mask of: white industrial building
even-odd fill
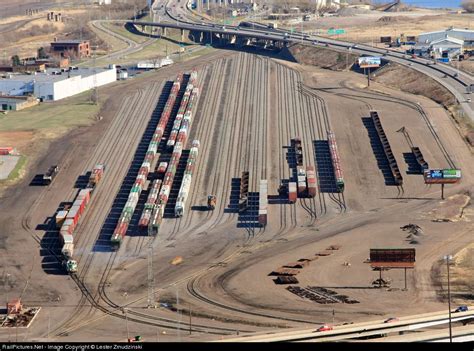
[[[441,39],[452,38],[457,39],[463,41],[463,46],[472,46],[474,43],[474,30],[460,29],[452,28],[446,30],[423,33],[418,36],[418,42],[421,44],[428,44]]]
[[[31,74],[8,74],[3,78],[0,79],[0,95],[22,96],[31,94],[43,101],[55,101],[81,93],[90,89],[114,82],[117,78],[115,66],[111,65],[109,69],[94,69],[70,67],[69,69],[48,69],[44,72],[35,72]]]
[[[465,52],[474,52],[474,30],[450,28],[447,30],[423,33],[418,36],[418,41],[414,52],[424,54],[428,54],[432,56],[454,57]]]

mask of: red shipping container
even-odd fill
[[[127,222],[123,222],[119,224],[117,231],[118,234],[123,237],[125,236],[128,228],[129,223]]]
[[[8,155],[12,153],[13,151],[13,147],[0,147],[0,155]]]
[[[90,199],[90,189],[82,189],[79,193],[78,198],[82,198],[83,197],[85,199],[86,205],[89,203]]]
[[[84,199],[76,199],[73,204],[73,206],[75,206],[79,207],[79,216],[80,214],[81,216],[85,209],[85,203]]]
[[[66,220],[69,219],[73,219],[74,225],[76,225],[79,219],[80,215],[80,210],[79,206],[72,206],[66,218]]]
[[[295,182],[290,182],[288,185],[288,194],[289,198],[288,198],[290,203],[295,203],[297,199],[297,186]]]

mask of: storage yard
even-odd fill
[[[425,162],[432,168],[462,168],[462,182],[446,186],[445,197],[472,191],[474,168],[471,153],[443,108],[428,99],[396,91],[375,83],[366,90],[364,77],[352,72],[331,72],[252,54],[222,51],[151,74],[129,84],[128,88],[114,87],[117,93],[101,112],[105,119],[51,146],[53,151],[37,166],[40,174],[54,164],[60,164],[57,174],[47,187],[23,185],[0,205],[0,223],[5,233],[0,239],[0,251],[10,275],[10,294],[22,292],[26,279],[30,282],[21,299],[27,304],[43,308],[27,333],[21,330],[20,339],[67,341],[122,341],[131,333],[140,333],[146,341],[214,340],[227,335],[277,328],[308,327],[329,322],[339,323],[361,321],[380,316],[418,313],[444,308],[439,286],[432,278],[432,268],[446,252],[457,252],[472,242],[472,208],[465,204],[460,218],[447,222],[433,222],[432,209],[441,206],[459,206],[449,201],[441,202],[439,185],[425,185],[423,174]],[[365,261],[372,247],[416,247],[416,268],[408,273],[408,290],[403,290],[403,271],[392,270],[382,273],[391,283],[389,288],[375,288],[372,283],[380,276]],[[147,309],[149,268],[147,255],[152,248],[156,308]],[[399,227],[414,222],[424,230],[413,245]],[[409,145],[401,127],[410,134],[414,145]],[[8,340],[8,332],[0,330],[0,340]],[[70,274],[62,267],[65,258]]]

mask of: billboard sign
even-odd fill
[[[366,68],[375,67],[379,67],[381,64],[381,58],[379,57],[359,57],[358,61],[360,68]]]
[[[415,262],[415,248],[393,248],[395,249],[389,248],[391,249],[370,249],[370,261],[373,262]]]
[[[329,29],[327,32],[328,35],[336,35],[345,34],[345,29]]]
[[[450,178],[459,179],[461,178],[461,170],[453,169],[446,169],[442,171],[443,173],[443,178],[448,179]]]
[[[434,170],[426,170],[424,173],[425,184],[446,184],[455,183],[459,182],[462,177],[461,170],[457,169],[438,169]]]
[[[415,258],[416,252],[414,248],[391,248],[389,249],[370,249],[370,264],[372,268],[414,268],[415,262]]]
[[[435,179],[441,179],[443,178],[443,174],[442,170],[429,170],[429,177]]]

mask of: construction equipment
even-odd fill
[[[208,198],[207,204],[207,208],[210,210],[214,210],[216,205],[216,200],[217,200],[215,195],[209,195]]]

